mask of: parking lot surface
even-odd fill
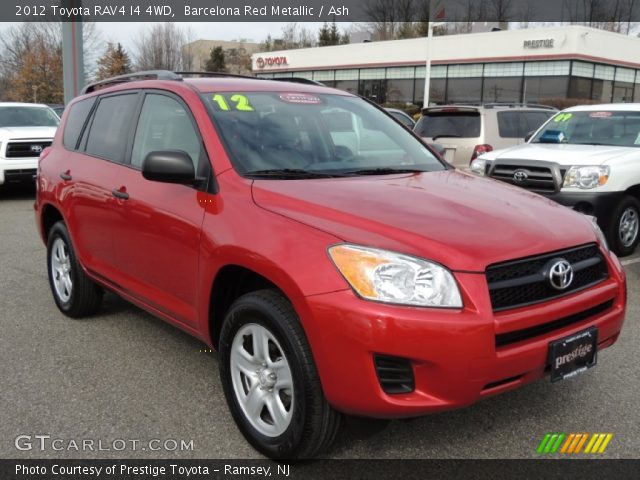
[[[89,319],[73,320],[64,317],[54,305],[47,282],[45,249],[36,232],[33,215],[33,191],[25,188],[0,189],[0,425],[0,458],[260,458],[239,433],[228,411],[219,381],[217,355],[204,351],[205,345],[109,293],[101,313]],[[629,305],[625,327],[617,344],[599,354],[598,366],[575,378],[554,384],[546,380],[483,401],[465,409],[409,420],[388,422],[351,419],[328,456],[338,458],[518,458],[537,457],[535,449],[546,432],[609,432],[615,434],[602,458],[638,458],[640,450],[640,410],[637,403],[640,390],[640,324],[640,252],[625,260],[629,286]],[[35,440],[31,449],[16,450],[15,439],[20,435],[50,435],[63,450],[41,449]],[[143,447],[151,439],[192,442],[192,450],[175,450],[171,441],[167,449],[153,450]],[[102,442],[102,451],[79,451],[67,446],[88,439]],[[116,451],[115,439],[140,440],[135,450]]]

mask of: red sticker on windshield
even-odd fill
[[[303,104],[320,104],[322,103],[321,99],[317,96],[309,94],[299,93],[285,93],[278,96],[283,101],[290,103]]]
[[[600,111],[596,112],[591,112],[589,116],[592,118],[607,118],[612,116],[612,112],[608,111]]]

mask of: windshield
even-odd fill
[[[50,108],[44,107],[5,106],[0,107],[0,128],[5,127],[58,127],[60,119]]]
[[[311,178],[315,177],[395,173],[400,172],[445,170],[445,166],[415,137],[385,114],[363,100],[349,96],[301,93],[261,92],[231,93],[205,93],[205,99],[213,113],[213,119],[225,143],[235,167],[241,175],[283,178]]]
[[[426,112],[420,119],[413,130],[420,136],[426,138],[450,137],[469,138],[476,138],[480,136],[481,124],[481,118],[479,112],[451,111],[441,112]]]
[[[553,143],[599,145],[631,147],[640,147],[640,112],[625,111],[595,110],[593,111],[562,112],[554,116],[532,140],[531,143]]]

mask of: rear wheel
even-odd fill
[[[263,290],[243,295],[233,304],[226,316],[220,338],[220,373],[226,398],[235,421],[246,439],[260,452],[272,458],[310,458],[327,449],[333,442],[341,424],[341,415],[330,407],[324,396],[312,356],[303,330],[291,304],[277,291]]]
[[[622,256],[630,255],[635,249],[640,239],[640,202],[635,198],[628,195],[623,198],[614,210],[611,223],[609,227],[608,238],[611,248],[617,255]]]
[[[47,255],[48,273],[51,290],[57,306],[65,315],[75,318],[83,317],[91,314],[98,310],[101,304],[103,292],[101,288],[87,277],[77,259],[66,225],[62,222],[57,222],[51,229],[48,236]]]

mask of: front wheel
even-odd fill
[[[626,256],[631,254],[635,249],[640,239],[639,231],[640,229],[640,203],[634,196],[626,195],[614,209],[611,222],[608,233],[608,238],[612,250],[619,256]]]
[[[259,451],[269,457],[278,459],[310,458],[327,449],[333,441],[341,424],[341,415],[330,407],[323,394],[319,379],[307,340],[298,318],[289,301],[277,292],[268,289],[243,295],[233,304],[226,316],[220,336],[220,374],[226,399],[235,421],[246,439]]]

